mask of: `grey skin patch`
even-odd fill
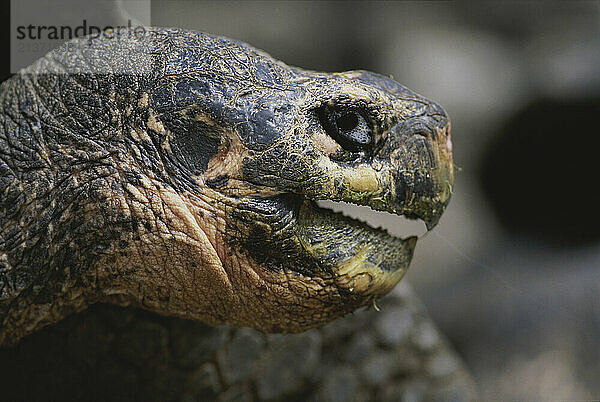
[[[252,138],[253,142],[263,145],[268,145],[273,143],[282,135],[280,128],[277,124],[277,118],[273,112],[269,110],[260,110],[253,113],[249,118],[249,122],[253,129],[253,135],[247,137]]]

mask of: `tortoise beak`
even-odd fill
[[[413,119],[398,126],[394,129],[398,143],[397,149],[392,154],[397,169],[392,175],[395,186],[395,210],[409,218],[419,218],[423,220],[428,230],[433,229],[439,221],[450,199],[454,182],[452,148],[450,133],[450,124],[445,120],[440,124],[435,124],[430,117]]]

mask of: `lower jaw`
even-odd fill
[[[387,293],[399,282],[407,270],[412,258],[417,239],[413,236],[404,239],[390,235],[385,230],[373,228],[367,224],[327,209],[319,208],[314,201],[305,200],[299,210],[296,230],[298,238],[307,252],[311,254],[319,263],[323,267],[333,274],[337,286],[349,292],[375,296]]]

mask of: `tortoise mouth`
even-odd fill
[[[368,295],[382,295],[392,289],[402,278],[410,265],[417,241],[416,235],[404,238],[392,235],[385,229],[375,228],[364,222],[346,216],[342,213],[320,207],[316,202],[305,199],[299,209],[296,224],[296,234],[303,248],[318,261],[319,265],[333,273],[337,285],[350,291]]]
[[[394,236],[404,238],[414,236],[419,238],[428,232],[427,226],[423,219],[418,218],[414,219],[409,218],[402,214],[396,214],[386,211],[376,210],[370,207],[342,201],[321,200],[316,203],[320,208],[329,209],[335,212],[339,212],[352,219],[362,221],[373,227],[385,229],[390,234]]]

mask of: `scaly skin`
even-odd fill
[[[0,343],[13,343],[28,334],[98,302],[137,306],[160,314],[198,320],[210,325],[224,324],[254,328],[266,332],[299,332],[314,328],[368,304],[389,291],[400,280],[411,261],[416,238],[400,239],[367,225],[316,207],[316,199],[345,201],[424,220],[429,229],[436,224],[451,196],[453,172],[448,118],[442,108],[388,78],[368,72],[318,73],[288,66],[247,45],[226,39],[183,30],[154,28],[138,39],[131,31],[109,38],[79,39],[39,60],[1,86],[0,152]]]

